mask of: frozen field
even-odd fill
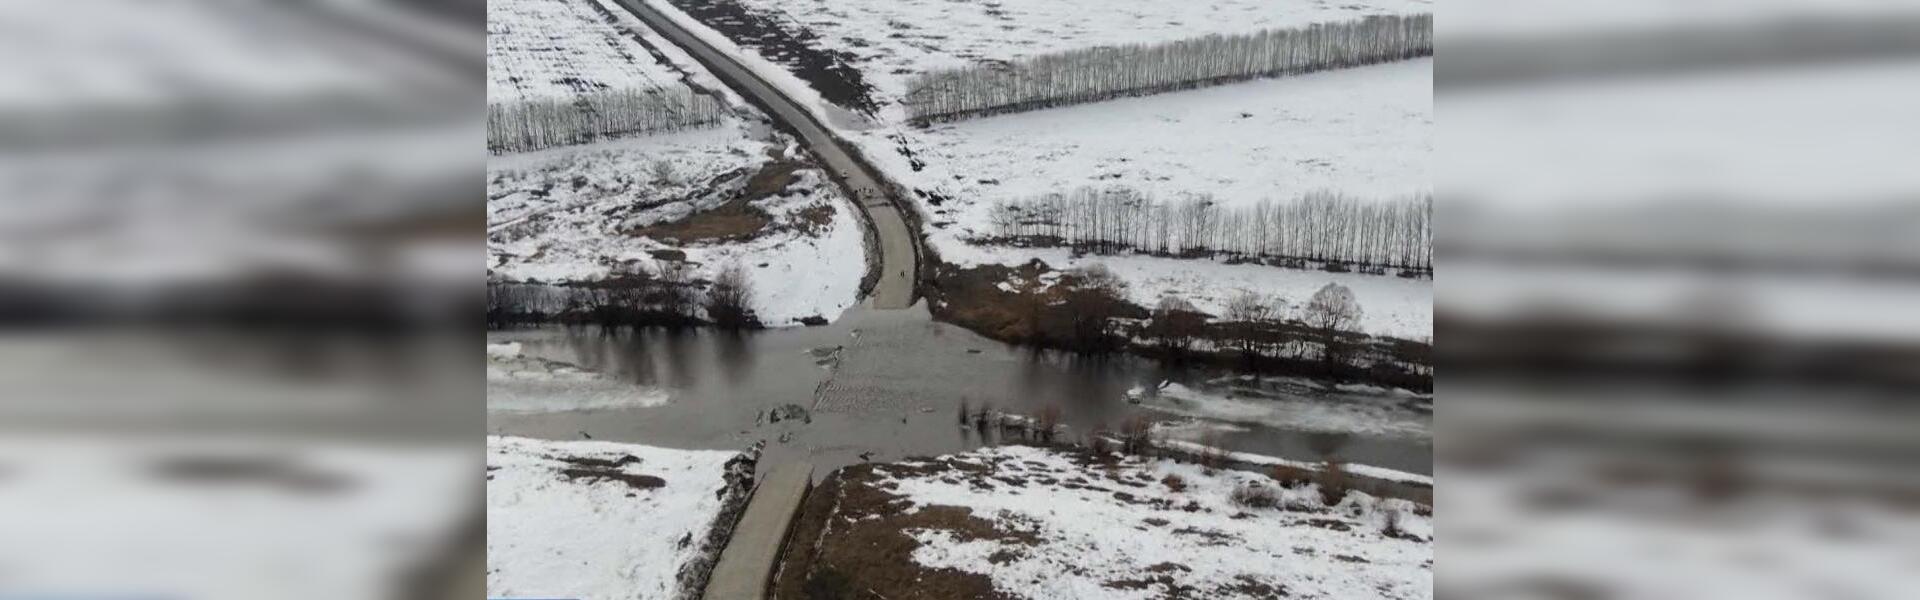
[[[1434,143],[1431,58],[1274,79],[1259,80],[1196,90],[976,119],[918,129],[904,127],[855,135],[866,154],[899,182],[949,199],[935,206],[922,206],[935,223],[953,223],[935,239],[990,235],[986,210],[994,201],[1019,199],[1089,187],[1126,186],[1167,201],[1185,194],[1207,194],[1227,208],[1269,199],[1290,200],[1310,191],[1327,190],[1374,199],[1400,198],[1431,190],[1429,165]]]
[[[610,20],[597,0],[495,0],[488,3],[487,52],[489,101],[497,103],[525,99],[552,98],[566,99],[583,93],[612,89],[672,88],[681,85],[679,73],[653,56],[629,32]]]
[[[881,515],[907,522],[901,533],[914,541],[909,560],[927,570],[951,569],[990,581],[992,591],[1018,598],[1261,598],[1284,597],[1416,599],[1431,596],[1432,524],[1411,503],[1352,493],[1333,506],[1324,505],[1313,483],[1289,490],[1263,475],[1228,470],[1208,472],[1193,464],[1126,457],[1106,466],[1084,455],[1011,445],[924,461],[876,466],[870,487],[903,500],[902,516]],[[1271,506],[1236,501],[1237,489],[1265,489],[1274,496]],[[937,518],[957,509],[970,517],[954,525]]]
[[[718,549],[706,548],[705,539],[721,509],[727,464],[737,453],[720,451],[684,451],[606,442],[579,441],[563,442],[491,436],[487,440],[487,592],[490,597],[554,598],[675,598],[680,591],[679,571],[690,562]]]
[[[1273,2],[1262,0],[1208,0],[1202,3],[1143,0],[1003,0],[975,3],[944,0],[843,0],[803,2],[776,0],[733,0],[754,12],[795,23],[817,35],[817,48],[846,56],[874,91],[884,115],[895,116],[893,104],[906,91],[905,84],[911,75],[933,69],[1007,60],[1092,46],[1152,43],[1217,34],[1234,34],[1359,18],[1366,15],[1424,13],[1434,11],[1430,0],[1378,0]],[[754,47],[754,40],[741,40],[742,45]]]
[[[685,268],[693,280],[710,280],[731,262],[742,265],[753,288],[752,305],[764,324],[789,325],[808,315],[833,318],[854,302],[865,267],[864,233],[851,207],[817,169],[797,165],[778,137],[752,122],[733,122],[718,128],[647,137],[600,145],[495,158],[489,165],[489,272],[498,279],[552,283],[590,281],[643,269],[655,275],[670,267]],[[752,190],[764,170],[794,166],[790,181],[778,190]],[[733,211],[764,215],[765,222],[732,223],[706,216],[731,203]],[[668,226],[695,223],[712,224],[711,235],[689,233],[683,238],[666,238]],[[739,206],[736,200],[751,193],[757,197]]]
[[[0,86],[0,111],[65,111],[96,106],[123,108],[242,99],[277,100],[324,95],[390,95],[393,88],[429,75],[420,59],[354,47],[291,11],[255,2],[143,2],[132,0],[87,0],[61,3],[0,2],[0,22],[7,23],[6,35],[0,35],[0,63],[9,85]]]
[[[472,501],[474,456],[465,444],[425,442],[387,443],[365,438],[337,440],[307,435],[270,434],[122,432],[110,435],[75,432],[58,434],[11,432],[0,444],[0,473],[6,474],[0,507],[0,570],[7,596],[34,596],[38,590],[67,590],[79,595],[117,595],[103,590],[138,590],[141,596],[217,600],[276,598],[295,600],[416,598],[420,590],[411,578],[396,576],[435,562],[465,525],[481,523]]]
[[[1353,289],[1364,310],[1363,331],[1417,340],[1431,336],[1431,280],[1129,255],[1074,257],[1070,251],[978,244],[979,239],[997,234],[990,216],[993,203],[1082,188],[1128,186],[1168,201],[1190,194],[1208,194],[1223,207],[1245,206],[1266,199],[1286,200],[1312,190],[1333,190],[1365,197],[1393,199],[1430,191],[1428,163],[1434,142],[1430,58],[1402,62],[963,121],[922,130],[902,128],[859,132],[851,137],[892,178],[931,195],[919,198],[919,208],[928,218],[928,240],[947,262],[963,266],[1024,263],[1036,258],[1059,270],[1100,262],[1129,282],[1129,296],[1147,307],[1166,294],[1175,294],[1216,315],[1240,289],[1275,294],[1299,306],[1324,284],[1337,281]]]

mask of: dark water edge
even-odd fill
[[[697,449],[742,449],[765,439],[765,461],[809,460],[822,472],[848,464],[957,452],[1001,442],[998,432],[981,433],[957,422],[961,405],[1032,415],[1052,406],[1076,435],[1099,428],[1118,429],[1129,417],[1174,418],[1127,402],[1128,389],[1170,381],[1196,386],[1233,372],[1199,366],[1172,365],[1129,355],[1091,356],[1013,346],[985,338],[958,326],[932,320],[923,306],[903,311],[870,311],[856,306],[831,325],[758,331],[544,326],[492,331],[489,342],[520,342],[525,355],[575,364],[637,386],[656,386],[670,390],[671,401],[663,406],[563,412],[489,412],[489,433],[555,439],[595,439]],[[1431,473],[1431,437],[1327,431],[1300,431],[1244,423],[1220,434],[1220,444],[1233,450],[1303,460],[1335,459],[1422,474]],[[789,404],[807,408],[807,420],[770,422],[771,409]]]

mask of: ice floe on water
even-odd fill
[[[670,400],[670,394],[663,388],[634,385],[568,363],[524,355],[520,343],[487,344],[488,411],[503,413],[530,413],[639,408],[663,405]]]

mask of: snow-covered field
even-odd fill
[[[711,281],[731,263],[743,267],[752,288],[751,306],[767,326],[791,325],[811,315],[832,318],[854,302],[865,267],[864,233],[852,209],[820,170],[800,164],[792,180],[779,190],[748,190],[760,173],[800,159],[787,136],[772,131],[760,116],[679,48],[665,41],[621,8],[596,0],[518,0],[490,3],[489,72],[493,97],[554,97],[610,87],[675,88],[691,84],[722,99],[733,111],[716,127],[578,146],[494,156],[489,162],[489,275],[497,280],[560,283],[594,281],[641,271],[654,275],[675,269],[694,281]],[[747,210],[768,217],[765,227],[688,240],[666,239],[642,230],[682,222],[722,207],[743,194],[754,195]],[[645,39],[659,57],[633,39]]]
[[[963,121],[920,130],[903,127],[850,133],[871,160],[902,184],[944,197],[938,206],[922,197],[919,209],[928,217],[929,241],[945,261],[962,266],[1023,263],[1036,258],[1059,270],[1100,262],[1127,280],[1132,300],[1151,307],[1163,294],[1176,294],[1216,316],[1235,293],[1245,290],[1277,295],[1299,306],[1325,283],[1336,282],[1353,288],[1365,312],[1365,332],[1417,340],[1431,336],[1431,281],[1142,256],[1073,256],[1066,250],[977,245],[974,240],[996,234],[990,215],[994,201],[1026,198],[1085,187],[1128,186],[1170,201],[1187,194],[1209,194],[1224,207],[1243,206],[1267,199],[1289,200],[1311,190],[1329,190],[1386,200],[1431,191],[1428,166],[1434,142],[1431,58]]]
[[[263,2],[146,2],[138,0],[86,0],[60,3],[0,2],[0,22],[7,23],[6,35],[0,35],[0,68],[9,83],[0,87],[0,109],[28,111],[69,111],[93,107],[129,108],[223,100],[285,101],[299,97],[387,96],[404,82],[417,84],[432,76],[422,59],[352,45],[303,16]]]
[[[788,325],[808,316],[835,317],[854,302],[865,267],[864,232],[853,210],[818,169],[802,167],[784,190],[749,203],[773,219],[747,240],[673,243],[639,234],[636,230],[681,220],[718,207],[743,192],[755,173],[774,162],[769,151],[788,161],[793,155],[782,139],[755,122],[735,120],[719,128],[645,137],[597,145],[496,157],[489,164],[489,271],[497,278],[548,283],[597,280],[638,268],[657,275],[670,264],[685,265],[691,278],[710,280],[731,262],[742,265],[753,289],[752,304],[764,324]],[[684,252],[683,260],[659,259],[655,251]]]
[[[704,541],[722,507],[726,463],[738,455],[732,452],[671,450],[638,445],[587,441],[552,441],[490,436],[487,443],[487,506],[488,510],[487,593],[491,597],[614,599],[619,598],[673,598],[680,590],[679,570],[690,561],[717,550],[706,547]]]
[[[990,578],[996,591],[1022,598],[1159,598],[1179,589],[1208,598],[1322,597],[1427,599],[1432,593],[1433,526],[1429,518],[1416,515],[1412,503],[1352,493],[1335,506],[1324,506],[1313,484],[1287,490],[1262,475],[1233,471],[1208,471],[1191,464],[1129,457],[1110,467],[1057,451],[1017,446],[984,449],[940,459],[963,467],[984,467],[987,475],[955,478],[948,470],[925,471],[912,462],[876,468],[877,486],[905,498],[909,514],[933,507],[960,507],[992,523],[1003,535],[982,536],[972,532],[932,528],[905,531],[921,545],[912,551],[911,560],[926,568],[957,570]],[[1258,507],[1235,502],[1233,491],[1244,486],[1261,486],[1275,495],[1276,507]],[[1396,521],[1400,534],[1388,535],[1388,520]]]
[[[1314,293],[1327,283],[1338,283],[1351,289],[1363,312],[1359,325],[1363,333],[1426,341],[1432,337],[1432,280],[1354,273],[1335,273],[1198,259],[1183,259],[1137,255],[1075,255],[1069,249],[981,246],[958,243],[941,248],[943,260],[964,266],[987,264],[1019,264],[1036,259],[1062,270],[1101,264],[1127,283],[1127,299],[1143,306],[1153,307],[1162,296],[1176,296],[1193,304],[1196,309],[1219,317],[1236,294],[1249,291],[1280,298],[1289,305],[1282,318],[1297,318]]]
[[[632,32],[609,20],[595,0],[495,0],[488,3],[487,43],[488,97],[494,103],[537,98],[570,98],[582,93],[610,89],[672,88],[681,85],[679,72],[651,56],[643,46],[634,41]]]
[[[664,389],[634,385],[574,365],[523,355],[519,343],[488,344],[487,351],[487,406],[489,412],[510,413],[536,413],[649,407],[664,404],[670,400],[670,394]]]
[[[941,232],[951,236],[992,235],[984,210],[995,200],[1015,200],[1087,187],[1126,186],[1167,201],[1185,194],[1209,194],[1226,209],[1266,200],[1291,200],[1307,192],[1329,190],[1374,200],[1405,197],[1432,190],[1429,167],[1435,136],[1431,91],[1433,59],[1419,59],[1283,78],[1258,80],[1208,88],[940,124],[924,129],[901,127],[885,132],[865,132],[856,138],[864,151],[903,184],[954,199],[928,208],[935,223],[952,220],[958,229]],[[911,159],[898,149],[911,148]]]
[[[228,600],[263,599],[414,598],[401,574],[437,558],[462,525],[478,517],[472,509],[475,459],[468,445],[329,440],[298,435],[211,434],[207,431],[173,435],[119,431],[111,435],[32,435],[16,430],[0,440],[0,482],[0,596],[136,596]]]
[[[877,101],[885,108],[906,92],[906,80],[914,74],[937,68],[965,66],[985,61],[1004,61],[1042,54],[1096,46],[1151,43],[1221,34],[1234,34],[1354,19],[1367,15],[1433,12],[1431,0],[1358,0],[1338,2],[1272,2],[1260,0],[1208,0],[1200,3],[1139,0],[1002,0],[980,3],[964,3],[947,0],[838,0],[831,2],[793,2],[778,0],[737,0],[743,6],[773,18],[795,22],[817,35],[820,49],[850,54],[863,78],[876,88]],[[897,106],[882,109],[889,121],[897,120]]]

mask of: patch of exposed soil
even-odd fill
[[[584,479],[590,484],[602,481],[615,481],[623,483],[634,489],[646,490],[662,487],[666,483],[662,478],[650,475],[625,473],[616,469],[608,469],[576,467],[561,469],[560,474],[569,481],[574,481]]]
[[[918,529],[940,530],[965,540],[993,540],[1011,544],[1030,545],[1039,541],[1026,533],[1001,530],[991,521],[973,515],[968,508],[929,506],[905,515],[906,499],[883,488],[877,465],[853,465],[826,477],[809,497],[796,521],[776,579],[773,598],[807,600],[822,598],[911,598],[931,600],[1001,599],[1010,597],[995,591],[989,578],[952,569],[932,569],[914,563],[912,553],[920,544],[905,532]],[[888,471],[907,469],[930,475],[984,471],[990,467],[958,461],[945,461],[928,465],[883,465]]]
[[[751,239],[772,222],[772,217],[764,211],[751,205],[748,199],[741,197],[727,202],[713,209],[696,213],[680,220],[656,224],[633,230],[632,235],[652,238],[668,244],[684,245],[688,244],[737,242]]]
[[[765,211],[753,205],[755,201],[783,193],[797,180],[796,172],[806,166],[796,161],[777,160],[765,164],[750,176],[736,197],[712,209],[698,212],[678,220],[653,224],[630,231],[629,235],[647,237],[675,245],[737,242],[754,238],[774,223],[773,217]]]
[[[852,64],[858,59],[845,52],[820,48],[817,34],[782,14],[761,14],[730,0],[668,0],[671,4],[696,20],[744,46],[751,48],[770,61],[779,64],[817,90],[825,100],[845,108],[872,115],[878,107],[871,96],[873,89]]]
[[[164,458],[152,465],[152,472],[161,479],[182,484],[206,486],[234,486],[255,485],[272,487],[303,493],[328,493],[341,491],[351,486],[351,480],[342,475],[312,469],[288,459],[277,457],[206,455],[187,455]]]

